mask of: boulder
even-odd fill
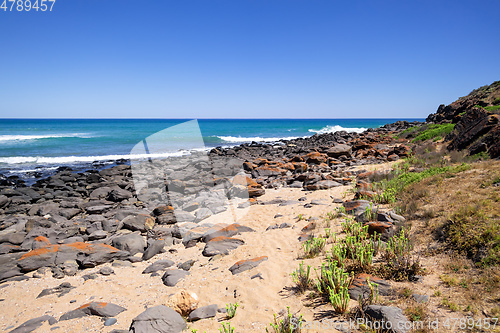
[[[153,307],[149,308],[135,318],[133,320],[129,330],[130,333],[179,333],[187,327],[186,323],[179,313],[168,307],[163,305]]]
[[[352,151],[351,146],[344,144],[336,144],[336,145],[330,148],[326,152],[328,156],[335,158],[337,158],[341,156],[345,156],[350,157]]]
[[[114,202],[120,202],[124,200],[132,198],[132,193],[124,189],[117,187],[116,187],[107,194],[107,200]]]
[[[171,308],[177,312],[184,317],[188,316],[191,312],[197,308],[198,304],[198,297],[194,292],[189,292],[185,289],[181,289],[171,296],[167,301],[165,305]]]
[[[156,255],[162,251],[165,245],[165,240],[161,239],[157,239],[159,240],[154,240],[152,241],[144,252],[142,258],[142,260],[148,260]]]
[[[136,233],[131,233],[133,234],[129,234],[117,237],[112,240],[112,245],[119,250],[128,251],[131,255],[135,255],[136,253],[143,252],[146,246],[146,243],[144,239],[141,235]]]
[[[134,216],[130,215],[125,218],[120,222],[123,223],[123,228],[125,228],[134,231],[146,232],[148,230],[153,229],[153,228],[155,224],[155,219],[149,215],[145,214],[139,214]]]

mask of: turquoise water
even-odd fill
[[[170,119],[0,119],[0,170],[32,170],[36,168],[51,168],[63,165],[69,165],[124,158],[128,158],[131,150],[138,142],[155,133],[188,120]],[[421,119],[249,119],[200,119],[198,121],[205,146],[209,148],[220,146],[230,146],[253,141],[273,141],[310,136],[315,134],[343,130],[360,132],[368,128],[374,128],[400,120],[423,120]],[[171,142],[166,144],[166,150],[174,153],[180,149]]]

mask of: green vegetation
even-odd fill
[[[455,124],[445,123],[447,124],[432,124],[428,125],[426,129],[420,132],[412,141],[412,143],[429,140],[432,139],[436,141],[443,138],[448,134],[454,129]]]
[[[303,245],[304,254],[304,258],[312,258],[318,255],[323,249],[326,243],[325,239],[321,237],[314,237],[314,238],[306,240],[304,244]]]
[[[299,264],[299,268],[291,274],[293,280],[296,285],[298,291],[302,293],[303,292],[307,290],[312,285],[312,281],[310,278],[310,274],[311,266],[309,265],[308,264],[306,269],[304,269],[304,263],[303,261]]]
[[[219,328],[219,332],[222,333],[233,333],[235,332],[235,328],[231,326],[231,323],[229,322],[225,323],[222,323],[222,328]]]
[[[278,316],[274,313],[274,323],[270,323],[272,331],[270,332],[266,327],[266,333],[300,333],[303,320],[302,315],[298,315],[290,313],[290,309],[291,308],[287,307],[287,314],[283,315],[283,319],[278,320]]]
[[[316,287],[319,293],[329,299],[336,312],[341,313],[345,313],[350,299],[348,292],[348,288],[354,277],[345,272],[344,267],[337,267],[337,262],[328,261],[327,264],[323,263],[320,270],[320,276],[317,275],[316,283]]]
[[[399,234],[390,238],[385,249],[383,256],[388,265],[384,267],[389,273],[392,278],[396,280],[409,280],[420,271],[420,267],[418,259],[413,258],[411,254],[412,247],[408,235],[408,231],[402,229]]]
[[[239,305],[238,303],[232,304],[233,303],[228,303],[226,306],[227,313],[227,317],[228,319],[232,319],[235,316],[237,308],[239,307]]]
[[[495,111],[500,109],[500,105],[496,105],[494,106],[489,106],[483,107],[485,110],[490,111],[490,112]]]
[[[499,204],[490,198],[482,200],[474,204],[469,204],[460,208],[456,212],[452,214],[444,228],[450,243],[461,253],[466,255],[470,258],[475,258],[478,264],[484,266],[500,265],[500,226],[498,222],[498,216],[494,217],[495,206]]]
[[[383,180],[374,184],[374,188],[383,190],[382,194],[377,197],[376,201],[383,203],[394,203],[398,195],[410,185],[416,183],[433,176],[441,174],[449,175],[470,169],[470,166],[466,164],[455,166],[445,166],[441,167],[437,166],[432,167],[420,172],[409,172],[409,163],[404,163],[402,169],[394,171],[397,175],[396,177],[390,180]]]

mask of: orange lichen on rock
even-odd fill
[[[104,302],[99,302],[95,305],[97,306],[95,307],[102,308],[106,307],[108,303]],[[83,309],[88,307],[93,303],[87,303],[77,308],[77,310],[79,309]]]
[[[51,244],[49,240],[45,237],[43,236],[39,236],[35,238],[34,241],[41,242],[49,244]]]
[[[267,256],[262,256],[258,257],[250,259],[241,260],[235,263],[234,265],[237,266],[241,265],[247,262],[258,262],[265,259],[269,259],[268,258]]]
[[[22,260],[29,257],[44,255],[44,254],[56,252],[59,250],[60,245],[49,245],[38,249],[32,250],[29,252],[23,255],[19,260]]]

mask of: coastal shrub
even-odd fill
[[[412,143],[429,140],[432,139],[441,139],[443,138],[453,130],[455,126],[455,124],[445,123],[447,124],[432,124],[428,125],[426,129],[419,133],[412,141]]]
[[[307,290],[312,285],[312,281],[310,277],[310,273],[311,267],[309,264],[305,269],[304,267],[304,263],[303,261],[299,264],[299,268],[291,274],[293,281],[296,285],[297,290],[302,293],[303,292]]]
[[[500,264],[500,228],[498,214],[498,202],[489,198],[476,202],[472,202],[460,208],[452,214],[444,226],[444,231],[447,241],[460,253],[464,254],[475,261],[479,266],[492,266]]]
[[[387,274],[392,278],[396,280],[411,280],[420,270],[419,258],[414,258],[411,254],[412,246],[408,236],[409,236],[408,231],[403,228],[399,233],[388,240],[383,257],[386,263],[385,269]]]
[[[364,298],[364,293],[360,293],[359,297],[358,298],[358,302],[361,308],[365,308],[366,306],[371,305],[377,302],[378,302],[379,291],[378,290],[378,284],[370,282],[369,277],[366,277],[367,286],[369,287],[370,291],[366,298],[365,296]]]
[[[238,303],[232,304],[233,303],[228,303],[226,306],[227,313],[227,317],[228,319],[232,319],[235,316],[237,308],[239,307],[239,305]]]
[[[222,323],[222,326],[223,327],[219,328],[219,332],[222,333],[233,333],[235,332],[235,328],[231,326],[231,323],[229,322],[225,322],[227,323]]]
[[[492,112],[498,110],[500,110],[500,105],[496,105],[494,106],[490,106],[482,107],[486,110]]]
[[[320,270],[320,275],[316,269],[315,269],[317,277],[316,282],[316,287],[320,295],[326,296],[328,299],[330,296],[332,291],[336,294],[340,293],[342,287],[348,288],[353,278],[352,274],[351,276],[345,271],[343,266],[339,267],[336,263],[331,261],[327,261],[327,263],[322,263]]]
[[[456,166],[434,166],[420,172],[414,172],[404,171],[407,165],[403,165],[404,168],[396,171],[398,173],[396,177],[388,181],[383,181],[373,184],[374,188],[382,191],[380,198],[392,198],[396,199],[398,194],[404,190],[410,185],[421,181],[425,179],[436,175],[443,174],[447,175],[447,176],[470,169],[469,165],[464,163]]]
[[[314,237],[314,238],[306,240],[303,245],[304,254],[304,258],[312,258],[316,256],[323,250],[326,243],[326,240],[322,237]]]
[[[334,290],[330,289],[328,289],[329,293],[329,298],[330,302],[333,306],[335,311],[342,314],[346,312],[347,310],[350,298],[348,291],[348,287],[342,286],[339,291],[340,292],[335,292]]]
[[[290,307],[287,307],[287,313],[280,316],[274,315],[274,323],[270,323],[272,331],[270,331],[266,327],[266,333],[300,333],[301,331],[303,320],[302,315],[292,314],[290,311]],[[278,320],[278,317],[283,317],[283,318]]]

